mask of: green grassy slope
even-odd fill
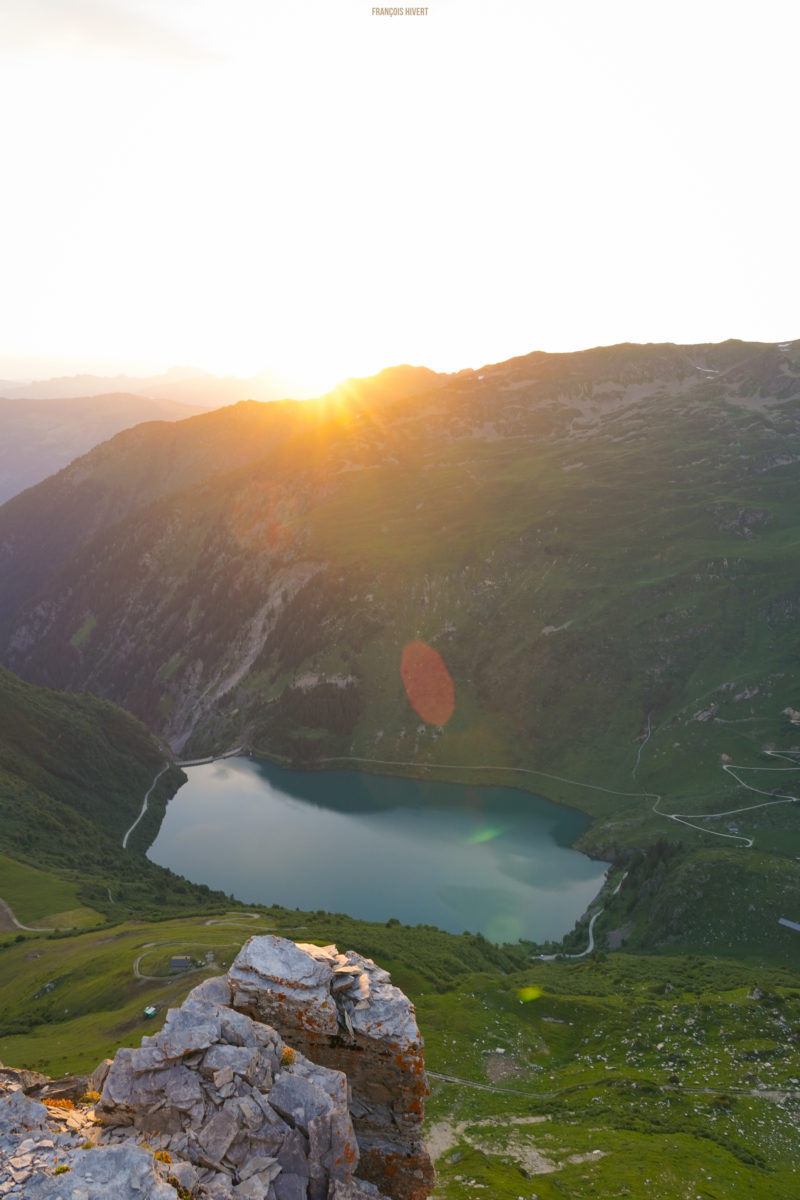
[[[0,897],[8,903],[19,921],[56,927],[83,925],[110,917],[219,905],[224,899],[149,862],[142,853],[159,824],[168,799],[179,785],[183,775],[172,763],[168,750],[135,718],[112,703],[91,696],[58,693],[28,684],[0,667]],[[147,814],[122,851],[123,834],[133,825],[152,786]]]
[[[100,913],[81,904],[76,883],[71,883],[63,878],[16,861],[5,855],[0,855],[0,883],[2,887],[2,899],[22,925],[33,922],[32,928],[50,930],[96,925],[103,920]],[[1,927],[16,933],[16,927],[7,912],[0,914]]]
[[[168,754],[141,723],[117,706],[91,696],[60,693],[34,687],[0,667],[0,768],[6,775],[52,798],[98,829],[119,840],[138,814],[142,799],[156,772],[168,762]],[[175,776],[167,782],[174,790]]]
[[[120,1044],[135,1045],[153,1026],[142,1017],[145,1004],[158,1006],[157,1022],[199,979],[225,969],[246,935],[269,931],[295,938],[356,948],[386,966],[416,1003],[432,1090],[427,1107],[426,1133],[439,1176],[435,1197],[461,1200],[482,1191],[495,1197],[631,1196],[735,1198],[796,1195],[796,1122],[800,1093],[797,1023],[800,1016],[800,977],[797,973],[691,956],[666,959],[601,955],[579,962],[526,963],[519,951],[502,954],[478,938],[449,936],[430,929],[372,925],[332,914],[289,912],[277,907],[153,924],[139,923],[52,941],[35,934],[0,946],[0,1059],[48,1072],[87,1071]],[[198,963],[188,975],[169,975],[169,957],[186,952]]]

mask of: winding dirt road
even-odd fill
[[[146,813],[148,800],[158,780],[169,768],[170,764],[166,763],[156,775],[153,780],[150,787],[145,795],[141,811],[136,819],[124,835],[122,842],[122,848],[125,849],[130,835]]]
[[[0,899],[0,929],[5,929],[9,931],[15,928],[25,931],[36,932],[53,932],[53,927],[34,927],[23,924],[18,920],[10,906],[5,900]]]

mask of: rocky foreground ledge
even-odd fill
[[[100,1065],[92,1077],[54,1083],[33,1072],[0,1070],[0,1197],[29,1200],[183,1200],[382,1200],[424,1200],[434,1184],[433,1168],[420,1136],[426,1086],[420,1036],[411,1003],[370,959],[269,936],[249,939],[226,976],[207,980],[192,991],[180,1008],[169,1010],[162,1031]]]

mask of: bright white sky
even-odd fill
[[[244,376],[274,366],[311,391],[403,361],[452,371],[538,350],[566,350],[625,341],[715,342],[730,337],[771,341],[798,337],[797,157],[799,4],[785,0],[428,0],[428,16],[373,16],[371,4],[354,0],[0,0],[0,111],[2,118],[0,377],[38,377],[78,371],[152,373],[178,362]]]

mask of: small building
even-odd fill
[[[181,971],[189,969],[192,965],[192,958],[188,955],[178,955],[172,957],[170,961],[170,971]]]
[[[146,1019],[150,1019],[156,1016],[156,1009],[154,1005],[149,1005],[144,1008],[143,1013],[143,1017]]]

